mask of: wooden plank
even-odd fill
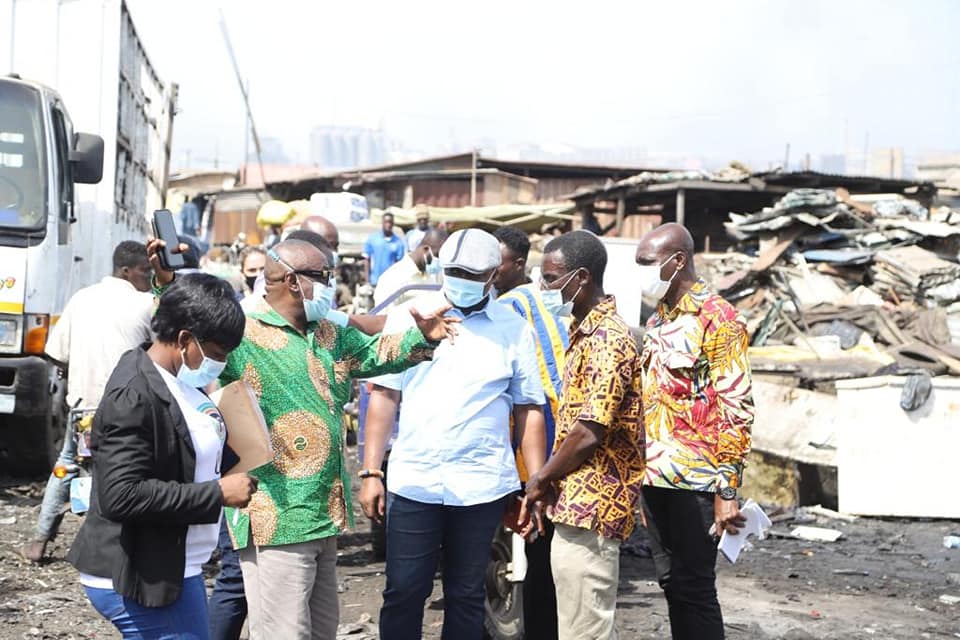
[[[756,261],[749,269],[753,272],[762,272],[774,265],[777,261],[803,232],[804,228],[798,224],[781,231],[776,242],[760,255]]]

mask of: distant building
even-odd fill
[[[918,164],[916,175],[917,179],[934,182],[938,187],[945,188],[960,189],[960,154],[935,154],[923,158]]]
[[[838,175],[843,175],[847,173],[847,167],[846,156],[843,154],[826,154],[820,156],[819,164],[819,168],[822,173]]]
[[[900,179],[904,177],[905,173],[905,166],[904,153],[902,148],[884,148],[871,150],[868,160],[865,175],[878,176],[887,178]]]
[[[358,127],[336,126],[321,126],[313,129],[310,135],[310,162],[324,170],[337,170],[382,164],[388,160],[388,147],[385,135],[382,131]]]
[[[960,208],[960,154],[940,153],[936,154],[926,154],[917,165],[916,172],[917,179],[933,182],[939,188],[938,199],[939,203],[956,208]]]
[[[260,139],[261,147],[262,162],[265,164],[282,165],[290,164],[290,160],[286,154],[282,143],[279,139],[271,137],[264,137]],[[256,149],[250,148],[250,157],[247,158],[247,162],[257,162]]]
[[[328,171],[323,166],[314,175],[295,180],[267,180],[270,191],[279,199],[289,200],[308,197],[315,192],[347,190],[364,195],[373,209],[394,206],[408,208],[420,203],[440,207],[460,207],[470,205],[472,200],[477,206],[508,204],[547,204],[567,201],[569,195],[581,187],[602,184],[611,180],[619,180],[643,171],[642,167],[543,162],[539,161],[507,160],[480,155],[475,157],[471,152],[378,166],[365,166],[360,170]]]

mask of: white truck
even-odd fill
[[[33,473],[50,471],[64,436],[65,381],[55,365],[42,355],[47,334],[72,294],[112,273],[112,249],[123,239],[144,240],[148,229],[147,213],[162,207],[167,184],[172,121],[176,106],[177,85],[164,85],[150,64],[123,0],[78,0],[68,3],[57,0],[0,0],[0,153],[0,468],[7,472]]]

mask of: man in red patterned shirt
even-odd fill
[[[713,523],[717,536],[724,530],[735,535],[744,522],[738,508],[737,491],[741,484],[744,459],[750,448],[750,432],[754,416],[750,369],[747,359],[748,336],[744,322],[734,307],[710,290],[697,276],[693,263],[694,243],[690,233],[680,224],[664,224],[641,238],[636,255],[641,289],[646,299],[658,307],[649,321],[642,348],[643,408],[646,436],[646,465],[643,499],[659,581],[667,599],[673,640],[719,640],[725,636],[715,583],[716,539],[709,530]]]

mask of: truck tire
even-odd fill
[[[49,475],[58,459],[66,433],[67,409],[65,396],[66,390],[66,380],[58,380],[53,383],[48,413],[28,416],[9,415],[4,418],[6,424],[0,425],[0,468],[15,476],[36,476]]]
[[[65,432],[64,419],[60,416],[49,416],[29,417],[9,416],[7,427],[1,430],[3,441],[0,445],[0,466],[12,475],[31,477],[49,474],[56,462],[63,444]]]
[[[523,584],[510,582],[506,577],[511,559],[511,534],[500,526],[491,546],[491,557],[486,576],[485,623],[486,637],[491,640],[520,640],[524,637],[523,622]]]

